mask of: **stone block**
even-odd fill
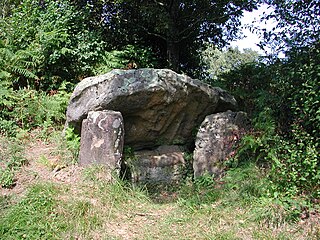
[[[230,110],[234,110],[238,107],[235,98],[225,91],[219,88],[214,88],[198,80],[179,74],[167,69],[148,69],[122,70],[116,69],[104,75],[83,79],[76,87],[71,97],[67,110],[67,116],[66,126],[73,126],[77,132],[80,132],[81,121],[86,117],[89,111],[112,110],[121,112],[125,123],[125,128],[126,144],[136,149],[154,148],[161,145],[193,145],[192,131],[199,126],[205,117],[210,114]]]
[[[163,145],[154,150],[143,150],[134,152],[134,155],[127,158],[126,162],[129,173],[129,178],[131,178],[132,182],[146,183],[157,184],[171,184],[179,182],[183,177],[186,170],[186,166],[184,158],[184,153],[182,149],[178,146],[171,146]]]
[[[116,171],[118,174],[120,170],[120,165],[122,156],[124,139],[124,127],[122,115],[120,112],[105,110],[103,111],[92,111],[88,113],[87,119],[84,120],[82,124],[81,137],[81,144],[80,148],[79,161],[80,165],[88,165],[95,164],[104,165],[108,167],[112,171]]]
[[[250,128],[249,120],[245,112],[236,112],[229,111],[221,113],[213,114],[206,117],[202,123],[197,134],[193,159],[194,176],[198,177],[206,173],[213,175],[216,178],[220,177],[224,172],[225,168],[225,161],[234,155],[238,144],[241,138]]]

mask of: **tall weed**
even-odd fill
[[[268,157],[272,164],[272,169],[270,173],[271,180],[275,185],[275,194],[283,194],[291,196],[298,195],[306,195],[315,198],[320,198],[320,170],[319,166],[320,162],[319,156],[318,145],[307,132],[297,130],[294,134],[292,139],[280,139],[276,148],[275,146],[269,153]]]
[[[22,166],[22,165],[26,163],[26,160],[23,154],[24,149],[22,144],[14,140],[5,138],[6,137],[0,137],[0,185],[5,188],[9,188],[13,186],[15,182],[15,174]]]

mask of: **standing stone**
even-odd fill
[[[122,154],[123,150],[124,134],[124,128],[123,119],[121,113],[114,111],[105,110],[103,111],[92,111],[88,113],[87,119],[84,120],[82,124],[81,136],[80,157],[79,161],[81,165],[98,164],[106,165],[110,169],[110,173],[115,170],[119,174]]]
[[[195,145],[193,165],[194,172],[194,176],[197,177],[207,173],[217,178],[224,172],[225,168],[224,162],[235,154],[235,150],[240,139],[249,129],[249,121],[245,112],[236,112],[228,111],[221,113],[213,114],[206,117],[204,121],[203,121],[197,134]]]

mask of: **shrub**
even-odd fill
[[[45,130],[55,125],[64,123],[65,119],[65,113],[69,98],[70,95],[65,91],[65,84],[61,88],[52,95],[45,92],[25,89],[13,91],[8,90],[8,94],[2,96],[3,101],[2,108],[3,110],[0,114],[0,129],[4,132],[15,135],[18,128],[29,130],[33,128],[40,127]]]
[[[72,156],[71,156],[73,161],[76,162],[78,159],[80,147],[80,136],[75,133],[73,128],[69,127],[65,130],[65,140],[67,149],[70,151]]]
[[[272,169],[270,175],[272,181],[275,185],[275,195],[282,194],[291,196],[298,195],[304,195],[315,198],[320,198],[320,163],[318,145],[312,138],[310,135],[302,130],[297,129],[294,133],[293,139],[279,139],[277,147],[273,149],[269,152],[268,157],[272,163]]]
[[[7,77],[16,89],[26,87],[41,89],[43,90],[58,89],[66,78],[70,82],[76,83],[79,79],[92,74],[92,66],[101,60],[106,47],[106,43],[102,39],[98,31],[90,31],[89,23],[86,19],[86,11],[80,12],[66,0],[51,1],[41,4],[37,1],[33,0],[24,0],[18,6],[14,8],[11,15],[0,20],[0,73],[5,72]]]

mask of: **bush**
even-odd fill
[[[45,90],[58,89],[66,78],[70,82],[76,83],[84,77],[92,74],[92,66],[101,60],[106,48],[106,44],[102,39],[98,31],[90,31],[89,23],[86,19],[86,11],[80,12],[66,0],[52,1],[48,1],[44,4],[39,4],[39,1],[31,0],[23,0],[13,11],[11,15],[0,20],[0,73],[3,72],[13,85],[15,89],[26,87],[35,88]]]
[[[80,136],[75,133],[73,128],[68,127],[65,131],[65,143],[66,148],[70,151],[72,160],[75,162],[78,160],[79,153],[80,147]]]
[[[270,175],[272,181],[275,185],[275,195],[282,194],[291,196],[298,195],[305,195],[314,198],[320,198],[320,160],[319,156],[318,143],[314,141],[310,135],[302,130],[297,129],[294,133],[294,138],[289,140],[287,139],[279,139],[278,143],[276,148],[272,149],[273,151],[269,152],[268,156],[272,164],[272,169]]]
[[[13,95],[2,96],[3,101],[2,102],[2,111],[0,114],[0,129],[4,132],[14,135],[16,134],[18,128],[28,130],[39,127],[45,130],[55,125],[64,123],[65,119],[65,113],[69,99],[70,94],[65,91],[65,85],[58,90],[49,94],[45,92],[25,89],[13,91],[8,91]]]
[[[226,73],[220,75],[215,81],[235,95],[243,110],[247,111],[253,120],[254,128],[250,134],[244,138],[236,156],[229,164],[232,166],[236,166],[245,161],[252,161],[270,170],[269,178],[273,185],[271,190],[275,196],[296,197],[300,195],[307,198],[319,198],[320,152],[320,109],[320,93],[319,43],[302,48],[295,48],[288,52],[288,58],[267,63],[258,63],[246,64]]]

